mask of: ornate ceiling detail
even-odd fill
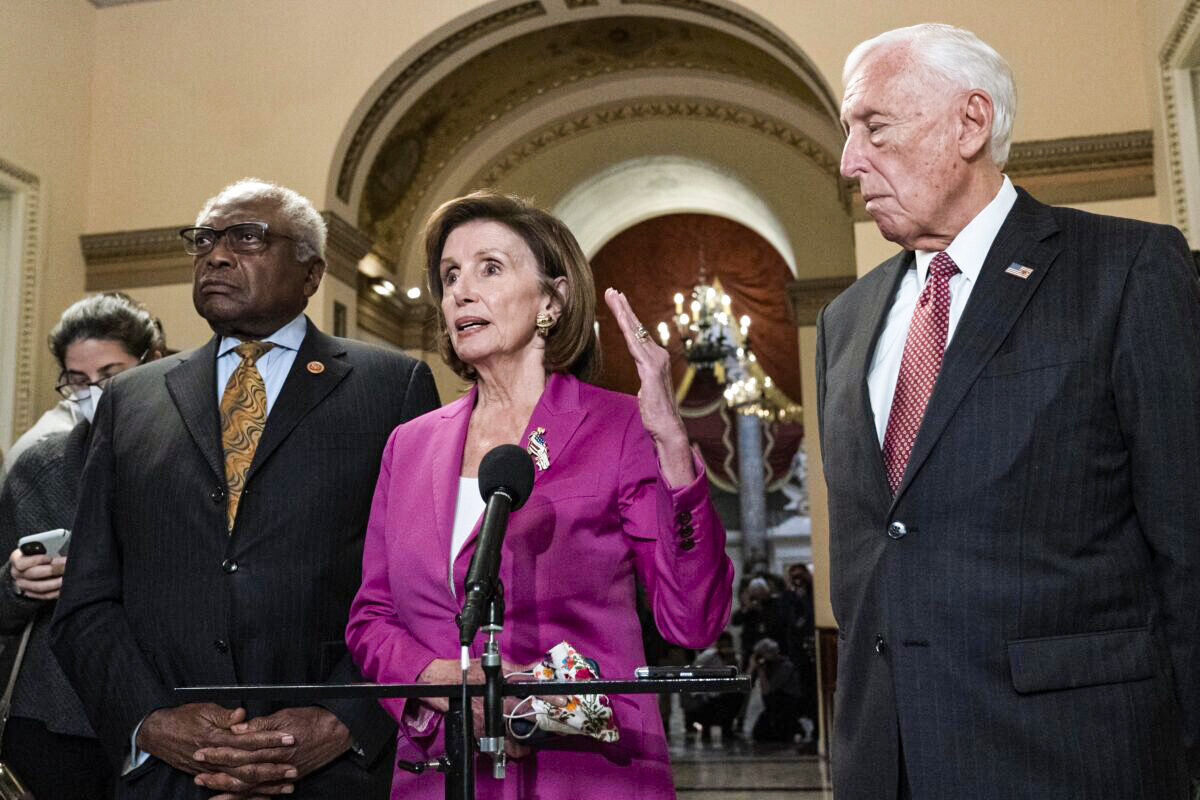
[[[837,114],[840,104],[827,89],[823,79],[808,59],[782,37],[759,23],[733,10],[705,0],[620,0],[623,5],[661,6],[680,9],[696,13],[716,19],[734,26],[767,43],[788,57],[793,66],[809,77],[813,86],[820,87],[821,97],[830,112]]]
[[[386,115],[408,89],[435,66],[467,45],[494,32],[530,18],[544,15],[546,11],[541,2],[523,3],[497,12],[457,31],[439,42],[409,65],[393,80],[376,100],[354,133],[340,169],[336,192],[342,202],[349,202],[351,184],[366,145]]]
[[[529,111],[549,92],[593,80],[629,74],[688,72],[732,78],[764,87],[825,114],[822,102],[806,81],[789,66],[743,40],[717,30],[675,20],[647,17],[617,17],[582,20],[522,34],[479,55],[437,83],[404,115],[378,153],[369,173],[359,208],[359,227],[369,233],[386,256],[396,258],[402,251],[408,227],[428,191],[449,163],[467,146],[499,122]],[[604,108],[563,124],[580,132],[582,125],[591,127],[653,115],[696,115],[760,128],[765,134],[794,139],[794,146],[814,150],[813,157],[829,161],[808,138],[758,114],[702,101],[628,102],[626,110]]]
[[[478,176],[477,183],[493,186],[509,172],[553,145],[575,136],[616,124],[648,119],[678,118],[699,121],[713,121],[757,132],[794,149],[832,177],[839,180],[839,160],[800,131],[782,122],[767,117],[752,110],[715,102],[697,102],[678,100],[659,100],[622,103],[594,108],[582,114],[556,122],[537,132],[495,160]]]

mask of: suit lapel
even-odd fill
[[[329,394],[353,368],[344,359],[345,350],[331,337],[324,334],[309,321],[307,332],[279,395],[270,413],[246,478],[247,485],[258,470],[305,416]],[[324,369],[315,373],[307,366],[314,362],[320,363]]]
[[[856,337],[851,356],[852,362],[859,365],[861,378],[858,384],[855,401],[857,408],[856,417],[862,421],[859,427],[859,443],[864,452],[874,454],[869,467],[878,488],[886,497],[890,493],[871,401],[868,380],[874,353],[885,326],[887,317],[901,281],[915,261],[913,251],[902,251],[880,267],[886,274],[865,312],[862,331],[868,335]]]
[[[453,532],[456,503],[466,437],[472,410],[475,404],[478,389],[473,385],[464,396],[442,408],[439,413],[443,421],[437,434],[439,441],[432,444],[431,492],[435,531],[441,545],[439,551],[444,556],[450,553]]]
[[[224,461],[221,448],[219,410],[216,397],[216,353],[220,337],[214,336],[207,344],[192,352],[176,367],[166,374],[165,380],[168,391],[189,433],[220,484],[225,482]]]
[[[1021,189],[1018,198],[992,245],[945,356],[941,370],[911,453],[904,477],[893,501],[893,509],[944,431],[947,424],[987,362],[1003,342],[1052,265],[1060,249],[1051,237],[1057,230],[1057,225],[1048,207],[1037,202]],[[1004,271],[1014,262],[1033,271],[1024,279]]]
[[[540,427],[545,429],[544,438],[546,442],[550,467],[543,471],[534,466],[534,487],[532,493],[536,493],[545,476],[554,474],[556,461],[563,458],[575,433],[588,413],[579,404],[579,381],[574,377],[552,372],[547,378],[546,386],[532,414],[519,444],[523,448],[527,447],[529,434]],[[458,564],[460,557],[470,552],[479,531],[478,522],[456,556],[454,577],[457,586],[465,577],[467,563]],[[461,457],[465,440],[466,420],[463,420],[463,433],[457,449],[453,451]],[[451,519],[444,528],[448,530],[453,521],[451,512]],[[510,522],[510,532],[516,529],[515,523]],[[449,548],[449,537],[445,545]]]

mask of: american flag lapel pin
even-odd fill
[[[1005,273],[1015,276],[1022,279],[1027,279],[1034,272],[1033,268],[1013,262],[1006,268]]]

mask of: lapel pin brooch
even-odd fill
[[[528,442],[527,451],[540,471],[546,471],[550,465],[548,454],[548,450],[545,438],[545,429],[542,427],[538,427],[528,435]]]
[[[1005,273],[1015,276],[1022,279],[1026,279],[1034,272],[1033,268],[1018,264],[1014,262],[1006,268]]]
[[[307,363],[307,368],[310,373],[315,374],[320,374],[325,370],[325,366],[319,361],[314,360]]]

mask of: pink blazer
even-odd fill
[[[636,398],[600,389],[566,375],[552,374],[521,441],[536,427],[544,428],[551,466],[537,473],[528,503],[511,515],[502,551],[501,575],[507,602],[501,645],[502,656],[513,663],[532,663],[563,639],[599,663],[604,678],[629,678],[645,660],[635,602],[635,574],[643,584],[659,630],[668,639],[692,649],[708,646],[725,626],[730,612],[733,568],[725,552],[725,533],[709,500],[706,478],[697,458],[697,480],[670,491],[659,473],[652,443],[642,427]],[[465,576],[478,532],[478,524],[452,565],[457,596],[449,591],[448,568],[456,494],[466,433],[477,392],[473,389],[460,399],[396,428],[384,452],[366,537],[362,585],[351,608],[347,644],[366,679],[379,682],[413,682],[431,659],[458,659],[456,614],[461,608]],[[493,781],[487,769],[478,770],[479,798],[562,798],[587,795],[633,798],[674,797],[663,729],[654,694],[612,697],[621,740],[608,745],[584,736],[560,737],[511,765],[504,782]],[[407,700],[382,701],[399,723],[398,758],[427,759],[443,750],[439,718],[420,729],[414,727],[418,707],[406,711]],[[440,776],[395,771],[392,798],[441,798],[444,790]],[[479,636],[471,656],[479,657],[484,637]]]

